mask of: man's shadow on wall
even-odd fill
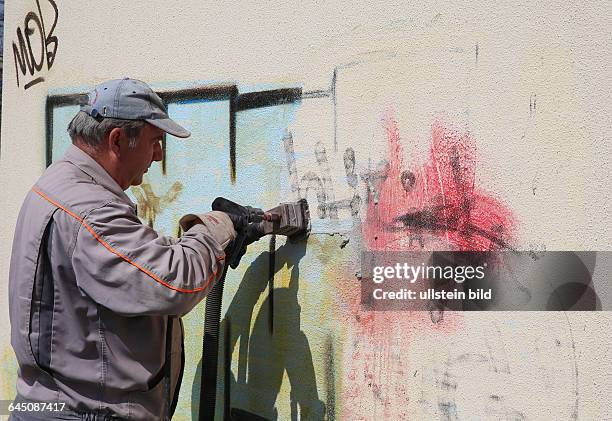
[[[217,376],[226,379],[225,398],[218,394],[217,407],[229,404],[233,408],[223,411],[236,421],[249,420],[278,420],[278,413],[275,406],[285,371],[290,382],[291,390],[290,396],[291,418],[305,420],[324,420],[325,407],[318,395],[311,350],[306,336],[300,327],[300,307],[297,296],[299,285],[299,263],[306,253],[306,240],[296,243],[288,242],[272,253],[264,252],[255,259],[247,270],[221,324],[221,334],[230,331],[229,338],[219,338],[223,348],[219,350],[221,364]],[[274,259],[273,274],[279,273],[286,265],[291,271],[288,287],[278,287],[281,281],[276,277],[273,292],[268,292],[253,322],[254,309],[262,294],[267,289],[272,265],[271,259]],[[231,372],[230,364],[224,363],[222,355],[232,356],[238,345],[238,373]],[[199,394],[201,366],[200,360],[192,390],[192,396],[197,398]],[[198,405],[192,405],[192,419],[198,419]]]

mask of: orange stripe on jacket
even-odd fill
[[[34,192],[53,205],[61,209],[76,220],[93,235],[94,238],[108,250],[150,277],[159,283],[170,289],[180,292],[189,293],[194,293],[204,290],[210,283],[217,274],[219,270],[215,270],[211,275],[204,286],[190,290],[176,287],[164,281],[150,271],[136,263],[120,252],[116,250],[111,246],[102,238],[86,223],[84,219],[50,198],[40,191],[35,188],[31,188]],[[216,258],[217,261],[221,261],[225,258],[221,256]]]

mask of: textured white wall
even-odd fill
[[[509,207],[518,221],[516,247],[523,249],[576,250],[611,250],[612,242],[610,216],[612,107],[610,4],[606,1],[577,4],[570,2],[470,2],[428,2],[378,5],[342,2],[266,2],[241,2],[239,6],[203,1],[165,2],[60,2],[57,26],[58,48],[52,68],[38,72],[46,80],[26,90],[16,85],[12,45],[28,11],[37,11],[36,0],[6,3],[5,26],[2,135],[0,164],[2,223],[0,227],[0,284],[6,286],[12,233],[22,198],[44,169],[45,99],[49,93],[81,91],[102,80],[129,75],[163,88],[179,82],[236,82],[241,86],[302,86],[305,91],[329,89],[336,68],[337,132],[338,153],[333,152],[331,108],[321,111],[321,125],[299,117],[292,128],[298,150],[321,140],[326,145],[334,177],[343,178],[342,153],[346,147],[354,148],[361,169],[387,155],[381,122],[383,113],[392,113],[397,120],[407,164],[425,160],[433,121],[440,120],[470,134],[476,143],[478,158],[476,182]],[[498,313],[461,315],[461,327],[445,336],[425,322],[410,343],[410,359],[401,364],[402,369],[419,371],[412,379],[390,372],[384,387],[405,387],[407,403],[391,397],[388,415],[413,414],[413,418],[452,415],[443,402],[455,402],[458,419],[470,419],[489,406],[488,420],[507,415],[512,407],[529,419],[602,419],[612,417],[607,403],[612,374],[610,314]],[[8,341],[8,314],[0,311],[1,342],[2,398],[11,397],[14,377]],[[440,384],[444,363],[471,351],[475,359],[454,366],[452,375],[460,385],[450,398]],[[372,417],[378,398],[359,390],[363,408],[355,408],[351,416]],[[491,364],[507,364],[505,369],[486,369],[476,377],[479,355]],[[46,0],[39,0],[48,30],[54,13]],[[381,360],[387,360],[374,352],[376,339],[364,338],[362,347]],[[0,308],[7,308],[7,287],[0,288]],[[337,186],[337,196],[349,197],[348,187]],[[384,355],[392,360],[408,358],[390,351]],[[498,403],[490,395],[503,396],[504,404]],[[304,325],[314,315],[302,314]],[[339,369],[338,377],[349,375]]]

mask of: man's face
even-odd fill
[[[141,131],[136,144],[135,148],[123,148],[122,154],[121,165],[123,172],[123,179],[127,188],[131,185],[140,185],[143,180],[143,176],[154,161],[161,161],[163,156],[161,143],[166,132],[152,125],[147,123]],[[124,144],[127,146],[128,141]]]

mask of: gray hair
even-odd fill
[[[145,125],[145,122],[141,120],[130,120],[110,118],[95,119],[84,111],[79,111],[68,125],[68,132],[74,144],[79,138],[88,145],[97,150],[101,145],[104,139],[110,132],[113,128],[120,128],[124,130],[129,140],[129,147],[132,148],[136,146],[138,137],[142,129]]]

